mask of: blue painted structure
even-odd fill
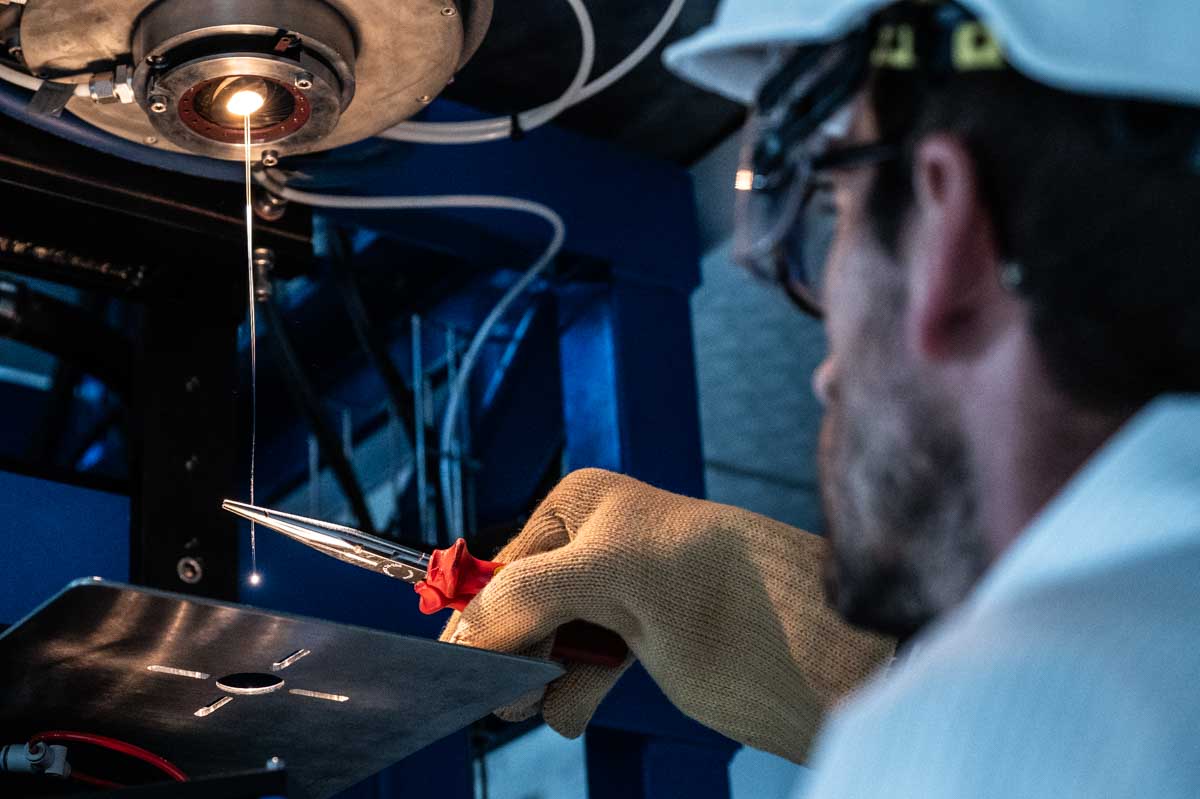
[[[126,496],[0,471],[0,624],[11,624],[22,618],[73,580],[85,576],[98,576],[117,581],[127,581],[129,576],[129,556],[130,501]]]
[[[513,315],[533,312],[520,346],[524,357],[509,360],[508,389],[497,391],[478,413],[494,420],[481,426],[485,482],[497,490],[493,501],[521,506],[532,500],[530,474],[513,465],[542,462],[555,450],[546,443],[561,438],[567,468],[597,466],[622,471],[673,491],[701,497],[704,487],[688,297],[699,283],[699,244],[689,175],[675,166],[639,157],[553,128],[542,128],[519,140],[463,147],[413,146],[367,142],[352,151],[311,160],[312,188],[359,194],[493,193],[535,199],[556,209],[568,224],[567,256],[603,265],[606,279],[547,286]],[[728,797],[727,765],[738,746],[678,714],[641,668],[633,668],[601,708],[587,737],[588,795],[594,799],[689,796],[700,799]],[[420,616],[405,585],[345,566],[271,536],[261,536],[260,560],[271,565],[265,585],[241,598],[255,605],[412,634],[435,635],[442,621]],[[540,221],[505,212],[448,211],[435,213],[329,213],[326,223],[358,228],[376,260],[412,245],[446,253],[477,266],[481,274],[524,266],[548,235]],[[466,733],[445,739],[346,794],[347,798],[390,797],[436,789],[444,799],[472,796]],[[59,524],[55,546],[70,547],[124,533],[117,518],[108,524]],[[491,278],[481,281],[479,300],[452,303],[439,311],[455,324],[469,329],[499,290]],[[326,391],[351,398],[378,390],[367,373],[351,366],[331,376]],[[262,474],[296,459],[295,451],[268,441],[262,453]],[[298,420],[272,405],[277,440],[302,440]],[[470,111],[440,103],[432,115],[466,118]],[[0,522],[0,541],[27,532]],[[489,394],[483,378],[475,388],[477,405]],[[504,360],[501,353],[487,355],[493,368]],[[102,570],[80,562],[82,574]],[[547,409],[557,399],[561,418]]]

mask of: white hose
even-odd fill
[[[583,72],[585,58],[581,57],[580,68],[571,87],[554,102],[518,115],[521,130],[532,130],[551,121],[566,109],[598,94],[628,74],[660,44],[677,20],[687,0],[672,0],[662,18],[643,42],[613,68],[592,82],[576,85],[580,74],[590,74],[591,64]],[[512,134],[512,120],[509,116],[469,122],[449,123],[404,122],[377,135],[383,138],[401,141],[446,144],[476,143],[507,138]],[[579,22],[585,45],[592,34],[590,16],[577,0],[568,0]]]
[[[582,102],[603,91],[616,82],[624,77],[656,49],[669,32],[678,18],[687,0],[672,0],[660,21],[643,42],[624,59],[602,76],[584,86],[572,105]]]
[[[485,195],[395,196],[351,196],[319,194],[292,189],[265,175],[258,178],[272,193],[285,199],[312,206],[358,210],[395,210],[469,208],[517,211],[536,215],[547,221],[553,229],[552,239],[540,256],[504,294],[477,329],[460,364],[456,380],[450,389],[440,431],[439,448],[439,473],[444,513],[451,540],[463,536],[462,519],[453,506],[451,463],[454,443],[455,422],[472,373],[482,349],[493,329],[516,299],[545,271],[560,251],[565,239],[566,227],[559,214],[544,204],[519,198]]]
[[[439,473],[444,509],[451,541],[463,537],[462,515],[456,513],[453,505],[451,460],[455,445],[455,424],[462,400],[469,386],[469,380],[483,346],[494,328],[517,298],[545,271],[561,248],[565,233],[565,226],[554,211],[542,205],[547,214],[541,214],[554,228],[553,240],[543,253],[504,294],[476,331],[460,364],[457,379],[451,388],[443,418],[439,443],[440,450]]]
[[[404,122],[378,135],[384,138],[423,143],[474,143],[507,138],[511,133],[512,118],[507,117],[464,122],[435,123],[423,122]],[[591,17],[582,0],[566,0],[578,22],[581,39],[581,56],[574,78],[563,94],[550,103],[517,115],[523,129],[533,129],[552,119],[568,107],[573,97],[583,89],[594,65],[595,49],[595,33]]]
[[[0,63],[0,79],[35,92],[41,87],[44,81],[34,76]],[[78,97],[91,97],[88,83],[74,85],[74,95]]]

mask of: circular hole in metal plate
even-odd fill
[[[277,675],[262,673],[235,673],[218,678],[216,682],[217,687],[229,693],[239,695],[250,695],[270,693],[280,689],[284,684],[284,680]]]

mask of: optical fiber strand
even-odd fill
[[[256,349],[257,345],[256,326],[256,286],[253,251],[252,221],[253,217],[251,172],[252,162],[250,114],[245,114],[244,119],[245,213],[248,280],[248,305],[250,372],[250,395],[251,415],[250,436],[249,503],[255,505],[255,477],[257,410],[257,366]],[[257,569],[256,526],[252,520],[250,524],[251,559],[250,585],[258,585],[261,579]]]

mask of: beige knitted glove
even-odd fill
[[[618,632],[672,702],[690,717],[740,742],[801,762],[827,708],[891,657],[893,642],[849,628],[825,605],[820,570],[827,546],[821,538],[741,509],[674,495],[627,477],[593,468],[569,474],[542,503],[524,528],[495,558],[507,564],[461,614],[455,612],[441,638],[466,645],[546,656],[556,628],[578,618]],[[515,721],[541,711],[547,723],[566,737],[578,737],[623,669],[569,664],[568,673],[537,694],[498,714]]]

